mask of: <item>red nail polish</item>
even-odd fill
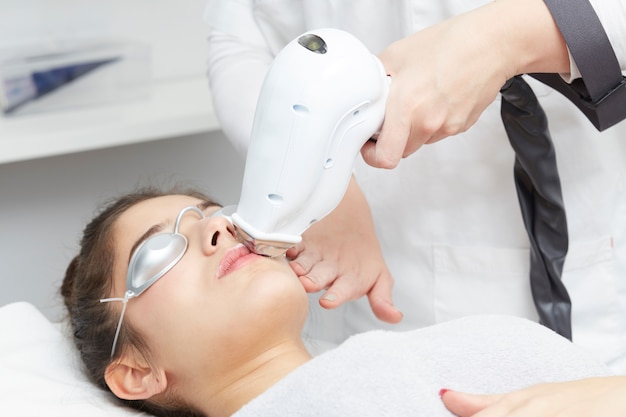
[[[445,393],[449,391],[449,389],[445,388],[441,388],[439,392],[439,396],[442,397]]]

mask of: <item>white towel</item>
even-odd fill
[[[296,370],[238,411],[234,417],[365,416],[429,416],[453,416],[444,407],[438,394],[441,387],[479,393],[491,393],[506,392],[536,383],[559,381],[612,374],[610,369],[584,351],[545,327],[524,319],[499,316],[473,316],[409,332],[374,331],[354,336],[335,349],[316,357]]]

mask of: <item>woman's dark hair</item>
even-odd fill
[[[114,225],[121,214],[138,203],[154,198],[169,195],[184,195],[194,197],[215,204],[209,197],[198,191],[175,187],[165,191],[152,187],[145,187],[111,201],[86,225],[80,243],[80,253],[69,263],[60,291],[68,312],[74,343],[81,356],[86,374],[97,386],[110,393],[104,377],[107,366],[118,357],[111,357],[111,347],[119,318],[108,303],[100,303],[100,299],[109,297],[112,286],[112,275],[114,260],[114,246],[113,233]],[[193,410],[173,398],[157,404],[156,401],[117,399],[125,405],[159,416],[170,417],[177,416],[201,416],[202,414]],[[119,335],[117,352],[124,352],[123,346],[135,346],[142,354],[147,354],[147,348],[140,337],[129,324],[122,323]]]

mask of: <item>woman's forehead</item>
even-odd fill
[[[121,239],[125,241],[135,239],[154,225],[165,223],[172,223],[179,212],[185,207],[201,204],[204,201],[198,198],[184,195],[168,195],[151,198],[140,202],[134,205],[121,214],[116,223],[115,230],[116,238]]]
[[[187,206],[194,206],[203,202],[201,199],[185,195],[166,195],[152,198],[142,201],[134,205],[124,212],[120,218],[127,221],[130,219],[136,221],[142,218],[153,220],[156,218],[171,215],[173,211],[174,217],[183,208]]]

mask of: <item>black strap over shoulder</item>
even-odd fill
[[[562,34],[572,56],[578,67],[582,77],[568,85],[558,74],[530,74],[535,78],[560,92],[575,104],[589,119],[598,130],[602,131],[626,119],[626,78],[622,75],[619,63],[601,22],[588,0],[544,0]]]

